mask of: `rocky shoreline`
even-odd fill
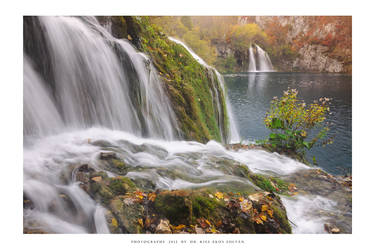
[[[106,209],[105,214],[106,223],[111,233],[171,233],[175,234],[208,233],[292,233],[292,225],[280,196],[290,196],[319,193],[324,196],[334,196],[336,200],[340,201],[351,210],[351,176],[333,176],[320,169],[313,169],[303,170],[287,176],[279,177],[273,177],[253,173],[244,165],[231,162],[217,162],[226,166],[229,173],[249,179],[255,186],[247,190],[235,191],[205,187],[190,189],[181,189],[171,190],[155,189],[152,183],[130,178],[126,176],[131,168],[113,151],[100,152],[98,160],[102,163],[103,170],[98,171],[88,164],[73,165],[67,168],[61,175],[61,181],[69,183],[76,183],[94,200]],[[347,227],[339,225],[340,217],[335,217],[322,225],[327,233],[349,233]],[[51,233],[37,224],[24,224],[24,233]],[[60,193],[61,200],[68,209],[74,209],[73,201],[66,193]],[[226,146],[230,149],[237,150],[261,149],[254,145],[241,145],[237,144]],[[24,194],[24,213],[34,208],[32,201]],[[53,205],[48,208],[53,212]],[[93,233],[99,232],[92,229]],[[112,172],[111,176],[106,172]]]

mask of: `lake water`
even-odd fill
[[[317,147],[310,150],[306,155],[311,163],[314,155],[319,166],[330,173],[337,174],[351,173],[352,161],[352,77],[349,75],[335,74],[299,73],[257,72],[259,73],[247,73],[231,74],[225,75],[225,79],[229,96],[242,140],[252,141],[268,137],[269,131],[264,125],[263,120],[270,106],[270,102],[274,96],[281,97],[283,93],[288,87],[297,89],[299,92],[298,97],[304,99],[307,104],[322,97],[332,98],[330,109],[332,113],[327,120],[333,124],[329,132],[328,136],[334,136],[334,143],[323,147]]]

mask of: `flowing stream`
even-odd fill
[[[103,166],[99,158],[100,152],[113,151],[131,168],[126,175],[147,189],[176,189],[212,186],[218,189],[259,189],[245,178],[230,174],[225,164],[236,162],[247,165],[252,172],[275,175],[286,178],[308,170],[308,166],[281,155],[258,150],[229,151],[222,145],[214,141],[203,144],[197,142],[181,141],[175,115],[152,63],[144,54],[137,52],[131,44],[124,40],[115,39],[108,31],[110,24],[103,28],[94,17],[40,17],[32,19],[31,34],[37,44],[27,41],[24,56],[24,164],[23,169],[24,195],[32,202],[33,208],[24,208],[24,226],[36,228],[53,233],[109,233],[105,217],[106,210],[79,187],[76,177],[76,168],[83,164],[88,164],[96,170],[105,171],[111,176],[117,175]],[[336,217],[343,212],[340,192],[333,196],[321,196],[311,189],[304,195],[293,197],[282,197],[296,233],[323,233],[322,222]],[[226,95],[227,111],[230,121],[230,142],[240,140],[228,98]],[[224,78],[212,68],[220,83],[220,87],[225,91]],[[210,67],[182,43],[172,38],[176,42],[184,45],[201,64]],[[350,214],[350,223],[347,218],[341,222],[351,228],[351,209],[344,211]],[[313,181],[313,186],[322,184]]]

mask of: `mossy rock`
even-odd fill
[[[184,224],[192,224],[192,206],[191,195],[190,191],[180,190],[176,190],[174,191],[164,191],[157,195],[155,202],[155,208],[157,212],[165,216],[173,225]]]
[[[134,203],[130,205],[125,204],[122,199],[117,197],[110,202],[109,207],[117,221],[119,226],[127,233],[141,233],[142,229],[138,221],[140,219],[144,216],[144,208],[141,204],[137,203]]]
[[[115,173],[119,175],[126,175],[130,166],[125,163],[122,159],[116,158],[110,158],[112,159],[102,160],[101,161],[104,168]]]
[[[136,187],[135,186],[135,185],[130,179],[126,177],[118,176],[119,177],[109,178],[109,184],[108,186],[111,191],[114,195],[123,195],[127,193],[127,192],[134,191]]]

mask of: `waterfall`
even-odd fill
[[[255,72],[256,70],[256,63],[254,54],[252,44],[250,44],[249,51],[249,67],[248,71],[251,72]]]
[[[260,47],[256,44],[250,44],[249,51],[249,65],[248,72],[263,72],[274,71],[273,66],[268,54]],[[254,55],[254,47],[255,45],[256,55]]]
[[[54,133],[62,129],[63,125],[64,125],[62,119],[51,98],[50,90],[46,88],[46,85],[36,71],[27,55],[24,55],[23,65],[24,85],[23,108],[24,117],[23,118],[24,135],[31,134],[37,134],[46,135]]]
[[[43,85],[36,75],[34,81],[29,77],[25,79],[25,91],[27,95],[24,99],[25,113],[25,135],[43,135],[52,130],[52,124],[54,130],[80,129],[95,126],[101,126],[126,131],[140,136],[157,137],[169,140],[178,138],[178,132],[176,118],[168,99],[163,89],[162,83],[147,57],[135,50],[127,41],[114,39],[93,17],[80,18],[72,17],[39,17],[40,29],[43,29],[46,52],[50,58],[50,64],[53,81]],[[36,104],[48,106],[49,110],[55,109],[61,115],[62,123],[58,118],[54,119],[61,124],[55,126],[48,116],[44,116],[47,107],[39,108]],[[41,89],[47,85],[51,85],[51,93],[44,91],[44,98],[29,93],[28,88],[34,88]],[[26,64],[26,70],[31,71]],[[49,111],[50,116],[54,111]]]
[[[191,49],[184,43],[181,41],[172,37],[169,37],[169,39],[176,43],[181,45],[196,59],[198,63],[205,67],[211,72],[213,71],[215,73],[220,84],[221,90],[223,91],[225,99],[226,105],[226,111],[228,116],[229,122],[229,135],[227,141],[227,142],[234,143],[238,143],[240,140],[240,136],[238,131],[236,122],[234,117],[233,114],[230,102],[226,91],[224,77],[214,68],[210,66]],[[219,122],[219,127],[221,131],[222,137],[223,137],[225,127]],[[217,108],[220,112],[221,108],[220,103],[221,102],[217,101]]]
[[[258,71],[273,71],[273,67],[270,59],[267,53],[261,48],[257,45],[255,44],[258,57],[259,67]]]

